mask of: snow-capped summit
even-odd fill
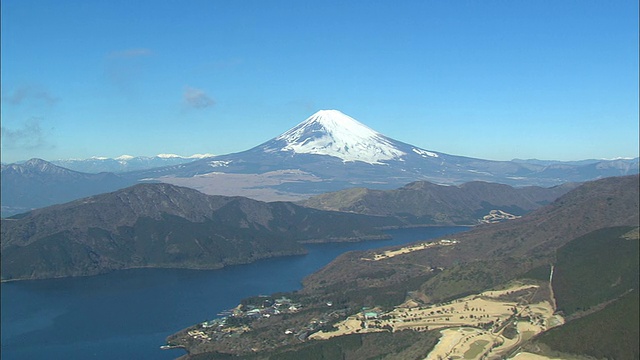
[[[385,160],[400,159],[405,153],[396,147],[392,140],[337,110],[320,110],[301,123],[274,139],[277,142],[285,142],[279,149],[271,148],[270,151],[292,151],[298,154],[308,154],[327,155],[340,158],[345,162],[360,161],[372,164],[379,164]]]

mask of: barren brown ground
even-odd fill
[[[312,194],[304,194],[281,191],[270,187],[286,183],[303,181],[310,182],[322,181],[318,178],[305,172],[297,170],[283,170],[256,174],[231,174],[216,172],[187,178],[173,177],[168,176],[155,179],[170,184],[192,188],[209,195],[242,196],[262,201],[297,201],[307,199]]]

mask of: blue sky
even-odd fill
[[[2,162],[11,162],[37,157],[47,160],[100,156],[213,153],[222,154],[245,150],[275,137],[321,109],[338,109],[392,138],[438,152],[495,160],[522,158],[568,160],[638,156],[638,4],[637,0],[601,1],[407,1],[254,1],[244,0],[212,1],[2,0],[1,18]]]

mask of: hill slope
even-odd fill
[[[639,354],[639,288],[638,227],[617,227],[602,229],[573,240],[558,249],[553,278],[553,287],[559,311],[568,316],[568,321],[564,326],[550,330],[537,338],[534,344],[544,344],[553,350],[563,353],[583,354],[597,358],[620,359],[637,359]],[[545,346],[530,346],[531,350]]]
[[[239,197],[208,196],[191,189],[165,184],[142,184],[118,191],[37,210],[1,221],[2,279],[28,279],[97,274],[116,269],[139,267],[215,268],[230,264],[249,262],[260,258],[303,253],[299,241],[325,241],[358,240],[383,236],[374,225],[384,225],[386,220],[365,216],[322,211],[305,208],[289,203],[266,203]]]
[[[448,238],[446,244],[427,247],[403,247],[403,252],[397,247],[348,253],[341,256],[321,270],[305,279],[303,290],[291,296],[304,305],[304,311],[299,314],[267,320],[258,320],[248,325],[253,329],[237,338],[225,337],[223,341],[203,342],[192,340],[185,331],[169,337],[172,343],[185,345],[194,355],[184,358],[221,358],[214,352],[244,353],[248,358],[265,359],[272,354],[306,354],[313,349],[332,349],[339,358],[357,350],[332,347],[348,340],[340,337],[329,339],[328,343],[304,342],[284,338],[280,333],[267,331],[269,325],[284,329],[300,327],[300,324],[313,323],[314,319],[344,319],[350,314],[360,313],[364,307],[387,310],[408,301],[402,308],[428,308],[483,291],[525,277],[543,267],[548,270],[541,280],[535,280],[541,291],[505,294],[518,300],[523,296],[530,300],[537,296],[539,301],[547,301],[550,294],[548,285],[549,265],[556,262],[556,255],[586,240],[581,252],[588,255],[602,253],[603,243],[591,239],[601,239],[602,232],[609,234],[627,233],[630,228],[639,226],[639,176],[629,176],[598,180],[584,184],[562,196],[554,202],[519,219],[498,224],[483,225]],[[601,277],[616,297],[628,284],[627,275],[620,277],[619,288],[617,278]],[[369,345],[371,354],[381,354],[380,350],[390,347],[397,338],[393,331],[386,339],[379,337],[377,343]],[[604,308],[622,314],[630,308],[625,296],[617,306]],[[635,268],[624,267],[624,274],[634,274],[637,283],[637,253],[628,249],[628,255],[635,258]],[[411,311],[398,310],[400,321],[411,321]],[[425,335],[413,341],[433,337],[435,333],[424,327],[418,330]],[[254,347],[266,352],[251,356],[245,350]],[[348,326],[357,329],[367,326],[360,322]],[[423,348],[418,358],[425,358],[429,350]],[[376,256],[387,251],[398,256]],[[196,325],[189,330],[209,331]],[[331,332],[332,326],[324,326],[323,330]],[[571,262],[558,262],[560,268]],[[291,345],[282,347],[283,340]],[[456,322],[466,322],[456,316]]]
[[[519,216],[549,203],[577,186],[571,183],[550,188],[532,187],[516,188],[501,184],[481,182],[471,182],[456,186],[444,186],[422,181],[412,183],[395,190],[373,190],[362,188],[355,188],[319,195],[299,203],[302,205],[318,209],[340,211],[383,216],[395,216],[410,224],[439,225],[453,225],[457,224],[476,225],[493,210],[500,210],[513,215]]]
[[[479,291],[496,284],[514,274],[526,271],[531,267],[553,262],[555,250],[571,240],[602,228],[616,226],[636,226],[639,221],[639,176],[629,176],[604,179],[586,183],[562,196],[550,204],[517,219],[497,224],[481,225],[470,231],[456,234],[455,238],[459,243],[454,247],[444,247],[408,253],[398,258],[392,258],[384,262],[359,261],[363,257],[371,257],[371,254],[349,253],[340,257],[323,269],[305,279],[306,290],[318,289],[365,278],[371,273],[392,269],[394,274],[385,279],[385,283],[392,283],[411,276],[418,269],[426,267],[444,267],[449,269],[428,282],[423,289],[435,298],[446,298],[472,291]],[[483,276],[469,277],[470,272],[483,272]]]
[[[556,298],[558,309],[568,316],[587,311],[600,304],[622,296],[631,289],[638,289],[639,245],[637,238],[631,240],[623,237],[635,228],[623,227],[601,229],[573,240],[560,248],[556,253],[556,260],[553,278],[553,287]]]

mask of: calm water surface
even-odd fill
[[[214,318],[221,311],[234,307],[244,298],[255,295],[300,289],[302,279],[326,265],[337,256],[347,251],[368,249],[433,238],[466,230],[462,227],[432,227],[394,230],[387,232],[392,236],[392,240],[307,245],[308,255],[262,260],[251,264],[232,266],[218,270],[141,269],[117,271],[109,274],[89,277],[2,283],[1,288],[1,360],[27,359],[172,359],[185,353],[181,350],[160,350],[167,336],[193,324]]]

